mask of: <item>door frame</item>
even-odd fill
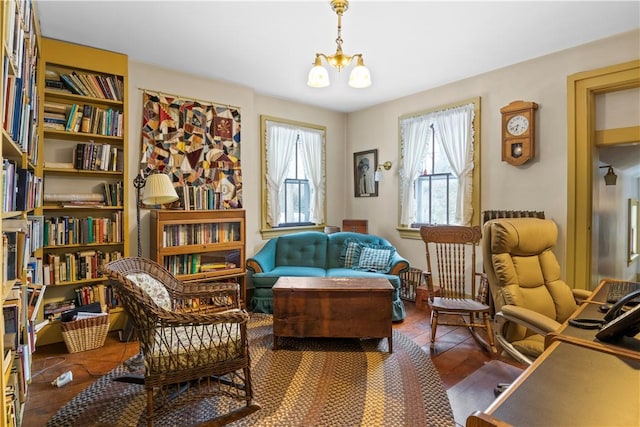
[[[568,168],[566,266],[566,282],[574,288],[592,290],[597,279],[597,272],[592,271],[593,178],[597,165],[596,151],[595,108],[596,95],[640,87],[640,59],[629,62],[571,75],[567,79]],[[633,127],[629,134],[636,135],[639,127]]]

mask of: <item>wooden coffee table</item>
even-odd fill
[[[316,277],[280,277],[273,288],[274,297],[273,332],[273,349],[277,350],[278,337],[387,338],[389,353],[392,353],[392,296],[393,286],[385,278],[338,278]]]

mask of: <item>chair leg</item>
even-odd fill
[[[493,330],[491,324],[491,320],[488,313],[484,312],[483,315],[484,320],[486,327],[488,339],[489,347],[490,345],[490,351],[494,354],[498,354],[498,351],[495,345],[494,338]]]
[[[153,419],[152,421],[153,413],[153,389],[149,389],[148,391],[147,389],[147,425],[148,427],[152,427],[153,425]]]
[[[434,310],[431,314],[431,344],[432,348],[435,342],[436,332],[437,328],[438,312]]]

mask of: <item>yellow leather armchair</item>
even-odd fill
[[[544,349],[544,335],[557,330],[577,308],[577,300],[587,298],[590,292],[582,290],[573,290],[562,280],[560,267],[552,250],[556,243],[558,233],[556,224],[552,220],[533,218],[504,218],[489,221],[485,223],[482,243],[483,261],[496,311],[496,341],[507,353],[522,363],[530,364]]]

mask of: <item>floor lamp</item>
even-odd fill
[[[142,256],[141,240],[140,211],[141,210],[140,203],[151,206],[156,205],[160,205],[173,202],[179,198],[171,181],[168,175],[161,173],[153,173],[145,177],[141,169],[139,176],[138,174],[132,183],[136,189],[136,209],[137,231],[137,253],[138,257]],[[141,350],[136,356],[123,363],[131,372],[141,368],[144,364],[144,356]],[[121,377],[117,379],[122,382],[135,382],[135,380],[127,379]],[[144,187],[144,192],[141,199],[141,191]],[[132,329],[127,327],[124,329]]]

